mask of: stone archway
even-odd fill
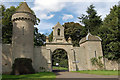
[[[46,55],[50,57],[46,59],[48,59],[48,62],[49,70],[52,71],[52,58],[51,60],[52,56],[52,52],[56,50],[57,49],[64,49],[67,53],[68,59],[69,71],[76,71],[76,64],[74,63],[75,61],[75,56],[74,55],[75,53],[73,49],[71,38],[69,36],[68,43],[64,37],[64,27],[58,22],[53,28],[53,38],[52,42],[49,42],[48,38],[46,38],[46,47],[48,55]],[[58,33],[59,30],[59,35]]]
[[[68,57],[67,53],[64,49],[60,48],[56,49],[55,51],[53,51],[51,56],[52,62],[52,71],[54,72],[58,71],[56,72],[61,71],[69,71]],[[57,63],[57,64],[56,65],[56,63]]]
[[[76,64],[74,63],[75,57],[74,56],[74,52],[72,44],[66,43],[67,44],[63,43],[46,43],[46,47],[48,54],[47,56],[49,56],[48,61],[49,65],[48,65],[51,72],[52,70],[52,53],[57,49],[64,49],[67,53],[68,59],[69,71],[76,71]]]

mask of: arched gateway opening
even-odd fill
[[[53,51],[52,54],[52,70],[53,72],[64,71],[69,71],[68,59],[67,52],[63,49],[57,49]]]

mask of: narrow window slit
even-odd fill
[[[96,50],[95,53],[95,57],[97,57],[96,54]]]
[[[24,26],[23,28],[23,36],[24,34]]]

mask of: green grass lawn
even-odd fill
[[[68,70],[68,68],[60,67],[53,66],[53,70]]]
[[[56,76],[53,72],[41,72],[39,73],[34,74],[22,75],[2,75],[2,80],[53,80],[57,77]]]
[[[74,71],[72,72],[77,72],[81,73],[90,74],[103,75],[118,75],[118,71],[106,70],[85,70],[81,71]]]

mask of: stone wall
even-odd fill
[[[46,47],[40,47],[36,46],[34,49],[33,58],[33,66],[36,72],[47,71],[48,71],[48,65],[47,62],[48,64],[47,59],[47,54]]]
[[[2,47],[2,68],[3,74],[9,74],[12,70],[12,55],[11,44],[3,44]]]
[[[97,49],[99,48],[100,49],[100,43],[96,42],[91,42],[89,43],[84,43],[79,46],[81,47],[73,47],[69,45],[69,46],[62,45],[50,46],[47,45],[47,47],[45,46],[39,47],[41,46],[36,46],[34,47],[33,60],[33,66],[36,72],[50,71],[53,70],[49,67],[52,67],[51,63],[51,59],[52,53],[53,51],[60,48],[61,49],[65,49],[68,55],[69,61],[68,59],[69,63],[69,71],[74,71],[74,69],[79,70],[94,70],[98,69],[96,68],[92,66],[91,67],[91,63],[90,59],[93,57],[95,57],[94,52],[95,48],[96,50],[98,53],[99,51],[101,52],[96,55],[98,56],[102,56],[102,54],[101,50],[98,50]],[[9,74],[12,70],[12,62],[14,55],[12,55],[11,44],[3,44],[2,47],[2,66],[3,74]],[[105,66],[106,70],[118,70],[118,63],[116,61],[112,61],[105,59]],[[75,59],[76,63],[74,63],[74,52],[75,54]],[[99,45],[99,46],[97,47],[96,43],[97,44]],[[50,51],[52,52],[49,52]]]
[[[87,58],[86,51],[84,46],[80,46],[82,47],[74,47],[75,52],[76,56],[76,61],[77,67],[76,65],[77,69],[78,70],[87,70],[88,69]]]
[[[108,70],[118,70],[118,62],[117,61],[113,61],[111,60],[105,59],[105,69]]]
[[[86,49],[85,48],[86,53],[88,66],[88,70],[97,70],[92,66],[91,59],[91,58],[95,58],[94,57],[98,58],[99,56],[103,56],[102,48],[101,43],[101,41],[86,41],[84,45]],[[103,58],[101,61],[103,62]]]

